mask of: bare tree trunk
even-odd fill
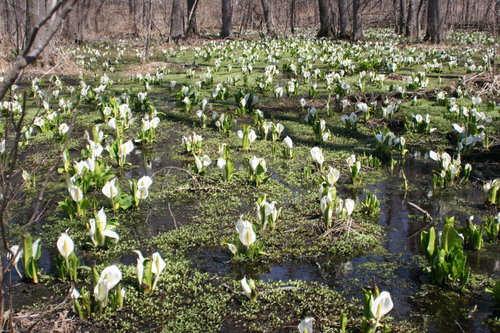
[[[397,15],[397,0],[392,0],[392,11],[394,23],[394,29],[395,33],[399,33],[399,27]]]
[[[152,20],[152,14],[153,10],[152,6],[152,0],[145,0],[146,2],[147,8],[146,6],[147,12],[147,31],[146,40],[145,53],[145,57],[146,61],[149,57],[150,43],[151,36]]]
[[[138,33],[137,21],[136,16],[136,1],[134,0],[128,0],[128,6],[129,16],[131,17],[132,21],[132,29],[134,34],[137,35]]]
[[[34,20],[32,0],[25,0],[25,25],[24,38],[24,42],[23,46],[26,47],[27,44],[31,33],[31,28],[32,30]]]
[[[495,23],[496,23],[494,27],[494,33],[498,38],[499,33],[500,21],[500,1],[498,0],[496,0],[495,7],[495,18],[496,16]],[[495,50],[497,49],[496,47]],[[495,68],[497,67],[496,65]]]
[[[222,22],[221,37],[224,38],[231,37],[232,33],[233,6],[232,1],[233,0],[222,0]]]
[[[428,0],[428,12],[427,14],[428,20],[427,24],[428,28],[428,35],[431,43],[439,43],[444,42],[444,38],[445,34],[444,30],[445,26],[443,23],[443,18],[441,14],[441,8],[439,0]]]
[[[4,24],[4,31],[5,35],[10,37],[11,33],[10,24],[10,15],[9,6],[7,0],[3,1],[2,2],[4,6],[3,10]]]
[[[406,30],[406,35],[408,38],[410,42],[414,42],[416,40],[417,36],[417,26],[416,28],[417,22],[417,16],[416,14],[417,8],[415,5],[415,0],[409,0],[409,4],[407,21]]]
[[[196,18],[196,12],[199,2],[199,0],[187,0],[188,15],[187,30],[186,28],[185,38],[189,38],[200,35],[197,27]]]
[[[348,11],[347,4],[346,0],[338,0],[339,12],[339,37],[342,38],[349,38],[348,31],[347,33],[348,19]]]
[[[320,21],[320,29],[316,37],[322,37],[333,38],[335,34],[334,28],[334,24],[331,8],[331,2],[328,0],[319,0],[318,2]]]
[[[363,39],[362,19],[361,14],[361,5],[360,0],[353,0],[353,32],[352,37],[354,41],[358,41],[362,39]]]
[[[419,7],[418,5],[418,10],[416,16],[417,16],[416,29],[416,35],[417,39],[420,39],[421,37],[421,33],[423,24],[422,23],[422,19],[423,15],[422,14],[422,10],[424,7],[425,0],[420,0]]]
[[[295,33],[295,29],[296,11],[296,0],[291,0],[290,11],[290,23],[291,33],[293,34]]]
[[[399,23],[398,21],[399,28],[398,30],[400,34],[404,34],[406,30],[406,0],[400,0],[400,8]]]
[[[177,42],[179,39],[184,38],[185,10],[185,6],[184,8],[185,1],[181,0],[173,0],[172,3],[171,17],[170,28],[170,38]]]
[[[265,22],[266,25],[267,35],[274,36],[276,35],[276,30],[275,32],[273,13],[271,7],[270,1],[268,0],[261,0],[261,2],[263,10]]]

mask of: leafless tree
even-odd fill
[[[222,0],[221,5],[222,3],[222,22],[221,37],[224,38],[231,37],[232,33],[233,8],[232,0]]]
[[[349,38],[348,29],[348,9],[346,0],[338,0],[339,21],[339,37],[342,38]]]
[[[2,159],[0,167],[0,186],[2,198],[0,206],[0,229],[2,246],[6,252],[10,254],[10,259],[5,263],[0,259],[0,324],[3,331],[9,317],[5,316],[7,301],[10,288],[5,288],[9,281],[15,258],[20,253],[11,253],[9,239],[9,212],[11,204],[16,197],[21,187],[12,185],[13,176],[18,170],[19,143],[21,139],[26,118],[26,105],[24,104],[19,117],[14,117],[13,112],[6,115],[6,125],[5,133],[6,147],[6,157]],[[7,93],[19,77],[24,68],[36,61],[66,18],[77,0],[49,0],[47,4],[48,12],[33,28],[23,51],[17,58],[12,68],[0,88],[0,101],[3,101]],[[25,236],[29,227],[39,219],[41,206],[44,195],[45,185],[47,184],[49,175],[56,165],[55,163],[48,171],[44,184],[38,195],[37,200],[33,208],[31,217],[23,227]],[[9,331],[13,331],[12,322],[10,325]],[[13,304],[8,304],[11,309]]]
[[[444,17],[443,19],[442,13],[441,4],[439,0],[428,0],[427,15],[427,33],[429,40],[433,43],[439,43],[444,42],[445,38],[445,32],[444,30],[445,26],[443,23]]]
[[[185,36],[184,30],[185,20],[185,0],[173,0],[172,3],[171,17],[170,28],[170,37],[175,41],[177,41]]]
[[[264,18],[266,26],[267,34],[272,36],[276,35],[276,33],[274,25],[274,20],[273,13],[271,5],[270,0],[261,0],[261,2],[263,10]]]
[[[334,28],[335,24],[334,19],[332,15],[332,8],[330,0],[318,0],[319,9],[320,25],[320,29],[317,35],[319,37],[326,37],[331,38],[335,36],[335,30]]]
[[[363,36],[362,20],[361,13],[361,1],[359,0],[353,0],[353,30],[352,37],[354,41],[362,40]]]

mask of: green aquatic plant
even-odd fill
[[[243,219],[243,214],[239,219],[236,224],[236,233],[230,242],[224,242],[228,247],[230,251],[234,257],[239,258],[253,259],[263,254],[263,242],[257,240],[257,236],[255,228],[253,224],[248,221]]]
[[[350,171],[350,175],[351,181],[354,185],[358,185],[361,184],[362,179],[361,174],[361,161],[356,159],[356,155],[352,154],[346,160],[347,166],[349,167]]]
[[[246,163],[248,172],[249,180],[254,183],[255,186],[258,186],[267,182],[271,175],[267,173],[266,161],[262,158],[254,156],[252,158],[248,159]]]
[[[115,310],[123,307],[123,305],[125,294],[125,288],[122,288],[120,281],[122,280],[122,273],[116,265],[105,267],[99,276],[95,266],[92,271],[93,275],[94,285],[93,292],[87,291],[83,287],[81,293],[75,288],[73,288],[71,295],[76,312],[81,319],[85,318],[102,315],[106,307],[109,307]]]
[[[380,210],[380,202],[376,195],[371,193],[372,192],[367,192],[365,199],[362,202],[362,211],[363,211],[368,214],[371,215],[377,214]]]
[[[298,329],[300,333],[313,333],[313,330],[314,318],[310,317],[306,317],[308,318],[303,319],[298,326]]]
[[[493,296],[498,306],[499,304],[500,306],[500,280],[499,280],[490,288],[486,288],[485,291]]]
[[[313,147],[310,151],[310,154],[313,160],[317,166],[318,171],[321,172],[322,172],[323,168],[324,158],[323,153],[321,148],[317,147]]]
[[[212,117],[214,121],[214,123],[217,129],[228,135],[231,131],[234,126],[235,122],[232,115],[227,115],[223,113],[220,114],[220,116],[215,112],[214,112]]]
[[[25,277],[35,283],[38,283],[40,278],[40,271],[39,267],[38,262],[41,256],[41,239],[37,239],[34,243],[32,237],[29,233],[24,238],[22,254]]]
[[[102,207],[96,215],[95,213],[95,218],[89,220],[88,225],[87,223],[88,234],[91,240],[90,246],[99,247],[104,247],[109,245],[108,239],[112,239],[117,243],[119,239],[119,235],[113,230],[117,228],[117,223],[114,221],[109,222],[103,208]]]
[[[284,146],[282,150],[282,153],[285,158],[289,159],[293,158],[293,142],[291,138],[287,136],[283,141],[283,144]]]
[[[241,131],[240,129],[237,133],[238,137],[242,140],[242,150],[244,151],[248,151],[250,147],[250,146],[257,138],[257,136],[255,132],[251,127],[247,125],[243,125]]]
[[[500,204],[500,195],[498,190],[500,189],[500,178],[499,178],[492,180],[488,181],[483,185],[483,189],[486,196],[486,202],[490,204]]]
[[[470,216],[467,221],[466,226],[459,228],[459,230],[463,236],[465,245],[469,248],[476,251],[480,250],[482,246],[484,230],[484,226],[480,226],[473,223],[474,216]]]
[[[421,247],[428,261],[429,266],[425,270],[431,274],[433,282],[438,285],[453,285],[457,284],[463,289],[469,278],[470,274],[470,268],[466,267],[467,256],[463,249],[463,236],[458,233],[454,226],[454,218],[445,219],[443,230],[438,234],[433,226],[429,231],[423,231],[420,235],[420,239]]]
[[[321,144],[325,142],[330,138],[331,134],[326,125],[326,121],[322,119],[317,119],[317,120],[313,122],[312,126],[316,137],[316,140]]]
[[[201,135],[197,135],[194,131],[191,135],[182,137],[182,143],[184,150],[184,152],[188,153],[197,154],[201,152],[202,150],[202,146],[203,138]]]
[[[254,301],[257,299],[258,293],[255,283],[256,282],[252,279],[248,279],[245,277],[240,281],[243,292],[242,290],[242,292],[246,297],[252,301]]]
[[[493,242],[498,239],[498,237],[500,233],[500,212],[498,213],[497,213],[495,217],[487,217],[484,223],[484,229],[487,236],[487,238],[489,242]]]
[[[272,232],[276,227],[276,224],[281,213],[282,208],[277,208],[277,205],[275,201],[269,202],[266,200],[268,195],[264,195],[259,197],[256,203],[257,209],[257,216],[256,214],[257,221],[260,231],[265,231],[269,228]]]
[[[160,276],[166,265],[165,261],[161,257],[158,251],[154,253],[151,258],[144,258],[141,252],[137,250],[133,250],[138,255],[136,268],[137,272],[137,279],[139,290],[146,292],[153,292],[155,289]]]
[[[377,286],[373,286],[375,287],[363,289],[363,316],[362,321],[361,332],[366,333],[375,333],[379,327],[382,327],[382,332],[386,329],[384,325],[380,324],[382,317],[392,310],[393,306],[394,306],[389,292],[385,291],[380,292]]]
[[[62,233],[57,242],[58,255],[56,259],[56,266],[59,272],[62,281],[68,279],[71,281],[78,282],[78,270],[86,269],[86,267],[80,267],[80,261],[74,252],[74,243],[67,233]]]
[[[194,162],[193,171],[197,174],[201,176],[205,176],[207,171],[208,165],[209,167],[212,163],[212,162],[208,155],[206,155],[206,154],[201,157],[197,156],[199,155],[194,154]]]
[[[235,170],[233,161],[231,159],[229,146],[226,144],[221,144],[223,145],[219,145],[219,156],[220,156],[217,161],[217,167],[222,170],[222,175],[223,179],[226,183],[230,181],[234,174],[234,170]]]

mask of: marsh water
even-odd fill
[[[424,264],[421,255],[419,239],[420,232],[432,226],[440,227],[440,219],[447,216],[455,216],[462,224],[471,214],[485,215],[484,196],[481,188],[473,184],[453,190],[433,191],[431,171],[435,166],[433,161],[420,154],[416,154],[401,167],[386,171],[383,177],[366,179],[364,188],[340,187],[339,191],[362,201],[366,189],[376,194],[381,201],[381,209],[375,221],[386,229],[382,250],[350,258],[324,256],[294,261],[234,263],[225,248],[204,248],[194,252],[192,260],[194,267],[202,271],[239,280],[245,276],[266,281],[288,281],[292,280],[313,281],[325,284],[338,291],[347,298],[361,299],[362,287],[371,285],[375,281],[381,290],[390,291],[395,306],[390,315],[396,319],[419,320],[429,332],[492,332],[482,324],[487,317],[496,315],[493,297],[485,292],[460,294],[454,291],[448,291],[445,298],[440,290],[429,287],[429,277],[421,272]],[[143,217],[145,222],[136,231],[140,237],[151,237],[161,232],[167,232],[190,222],[196,201],[188,204],[171,202],[158,213],[153,213]],[[479,252],[468,252],[468,263],[473,273],[498,279],[500,275],[500,245],[487,243]],[[182,163],[172,159],[166,154],[158,156],[149,152],[137,151],[134,159],[138,167],[128,172],[125,176],[131,178],[145,174],[151,175],[167,167],[183,167]],[[34,299],[49,299],[53,297],[49,289],[34,285],[21,283],[18,276],[13,273],[14,306],[32,305]],[[44,249],[40,263],[44,273],[52,272],[51,260],[56,254]],[[434,220],[425,219],[421,212],[410,206],[410,201],[430,214]],[[135,255],[125,255],[119,260],[125,264],[134,264]],[[228,323],[223,332],[242,332]],[[409,188],[405,190],[402,177],[403,171],[409,181]],[[300,189],[289,187],[294,194],[300,195]],[[284,183],[278,174],[274,178]]]

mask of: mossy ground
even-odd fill
[[[202,128],[194,112],[183,112],[174,94],[182,85],[191,86],[211,67],[215,83],[200,89],[200,97],[211,99],[215,84],[239,77],[233,86],[227,85],[232,94],[256,85],[256,80],[263,77],[270,49],[280,54],[279,66],[299,63],[318,52],[326,56],[330,47],[337,52],[347,52],[345,45],[302,38],[238,42],[228,51],[215,42],[195,47],[168,48],[164,53],[159,45],[149,61],[166,63],[165,78],[148,93],[149,99],[163,115],[157,133],[156,143],[148,147],[138,147],[125,170],[113,169],[125,189],[130,178],[136,179],[149,171],[154,179],[149,198],[133,211],[108,212],[118,223],[119,242],[103,249],[90,247],[86,227],[87,219],[69,220],[55,204],[66,197],[66,175],[53,175],[48,183],[46,197],[51,199],[44,220],[34,231],[51,254],[55,253],[55,243],[61,232],[68,230],[76,245],[78,255],[88,266],[120,263],[127,292],[123,309],[86,322],[82,325],[95,331],[139,332],[216,332],[224,329],[236,332],[271,332],[294,331],[300,320],[307,316],[316,318],[316,326],[320,332],[338,332],[340,314],[348,313],[350,329],[359,328],[361,315],[360,292],[354,300],[325,283],[310,281],[257,282],[259,297],[252,303],[240,293],[239,278],[253,266],[269,266],[292,262],[314,263],[318,257],[345,260],[362,255],[385,255],[384,236],[387,231],[372,217],[356,212],[353,217],[356,227],[354,232],[323,236],[325,231],[319,214],[318,186],[321,180],[310,158],[310,148],[322,146],[326,164],[342,171],[338,186],[338,195],[360,200],[364,188],[389,179],[402,191],[402,178],[386,171],[387,167],[363,167],[363,185],[355,186],[350,183],[345,159],[350,155],[371,155],[375,149],[374,130],[387,126],[397,135],[404,134],[411,152],[451,151],[456,143],[450,121],[444,116],[446,108],[435,103],[435,91],[459,85],[459,78],[466,73],[463,66],[437,74],[429,74],[429,86],[425,89],[400,95],[387,91],[390,84],[405,84],[402,80],[388,79],[383,87],[370,85],[347,96],[352,105],[343,110],[338,101],[332,102],[332,115],[326,115],[325,102],[329,93],[324,84],[319,84],[316,98],[308,99],[310,83],[301,84],[296,95],[276,100],[271,92],[261,93],[254,107],[262,110],[266,118],[283,124],[285,129],[281,137],[289,136],[294,142],[294,159],[285,159],[281,153],[283,142],[256,140],[246,152],[234,130],[227,135],[216,130],[209,119],[207,128]],[[231,261],[225,242],[235,234],[234,225],[242,213],[246,219],[254,220],[256,200],[264,194],[284,209],[276,230],[260,234],[266,254],[254,261]],[[230,182],[224,184],[219,170],[213,164],[205,177],[193,176],[183,170],[192,170],[193,158],[182,151],[181,137],[194,132],[203,136],[203,153],[209,155],[215,164],[219,144],[229,144],[237,173]],[[149,254],[158,250],[168,263],[154,294],[143,296],[135,287],[135,248]],[[50,132],[37,134],[21,154],[25,168],[45,160],[36,173],[40,177],[59,158],[62,144]],[[101,122],[95,100],[79,104],[74,115],[65,115],[63,119],[72,125],[72,133],[65,145],[76,160],[85,143],[84,131]],[[385,258],[391,262],[367,262],[356,267],[359,272],[349,285],[356,285],[376,274],[388,288],[400,267],[419,272],[423,264],[417,260],[397,265],[401,254],[389,254]],[[346,130],[339,116],[355,111],[355,102],[383,101],[387,99],[402,101],[399,110],[389,123],[377,108],[368,121],[361,119],[357,131]],[[125,88],[134,94],[144,90],[143,84],[131,80],[127,73],[140,64],[133,47],[127,45],[124,55],[109,76],[114,82],[106,94],[119,96]],[[243,161],[254,156],[265,158],[271,178],[267,183],[256,187],[249,182]],[[325,119],[332,136],[325,144],[318,143],[311,127],[303,121],[307,107],[317,106],[320,118]],[[470,207],[458,191],[472,191],[473,185],[462,185],[454,189],[441,191],[438,198],[448,191],[456,203],[453,211],[486,216],[492,214],[482,206]],[[386,320],[394,332],[421,331],[425,325],[423,319],[432,309],[416,309],[411,322],[398,318]],[[432,181],[420,172],[410,182],[410,188],[404,193],[424,207],[435,200],[421,195]],[[223,253],[223,266],[244,267],[239,273],[227,275],[204,271],[200,262]],[[402,124],[416,114],[430,114],[434,133],[419,133],[405,130]],[[427,60],[439,53],[424,44],[413,48],[397,47],[383,51],[380,57],[387,57],[396,49],[404,55],[426,54]],[[117,56],[117,51],[112,44],[87,45],[87,51],[99,49],[107,51],[87,70],[102,73],[98,63]],[[485,127],[490,136],[498,138],[499,107],[488,109],[485,102],[477,108],[493,119]],[[238,104],[232,96],[228,100],[210,103],[211,110],[231,114]],[[245,83],[241,65],[235,59],[259,56]],[[359,63],[370,56],[371,44],[360,45],[352,59]],[[42,285],[55,289],[62,298],[69,286],[48,278]],[[19,207],[21,212],[28,209],[37,192],[36,188],[27,192]],[[338,65],[317,61],[310,66],[325,71],[339,70]],[[423,70],[421,65],[400,68],[395,74],[410,75]],[[477,165],[479,172],[498,176],[498,166],[482,165]],[[285,70],[272,84],[284,86],[293,75]],[[98,188],[88,194],[105,206],[107,201]],[[252,115],[239,117],[234,129],[240,129],[242,124],[252,124]],[[347,71],[346,82],[354,86],[358,77],[358,71]],[[293,44],[308,42],[308,48],[302,55],[293,50]],[[140,130],[140,116],[138,112],[136,124],[127,135],[132,139]],[[485,151],[478,147],[466,158],[472,162]],[[97,78],[89,75],[84,80],[98,87]],[[84,274],[80,286],[90,286],[90,277]],[[34,117],[39,107],[32,102],[30,116]],[[458,99],[457,103],[470,107],[470,99]],[[445,51],[458,56],[461,49],[449,48]],[[77,85],[75,78],[64,78],[64,83]],[[300,106],[300,98],[307,98],[306,110]],[[112,128],[101,126],[106,134],[113,135]],[[368,69],[386,74],[385,67]],[[15,239],[21,231],[14,228],[11,236]],[[217,58],[221,58],[219,70],[214,66]],[[170,88],[170,81],[177,81],[175,90]],[[195,70],[194,75],[185,76],[188,69]],[[415,106],[412,100],[414,93],[419,96]],[[441,289],[433,299],[441,299]],[[470,286],[479,290],[478,281]]]

